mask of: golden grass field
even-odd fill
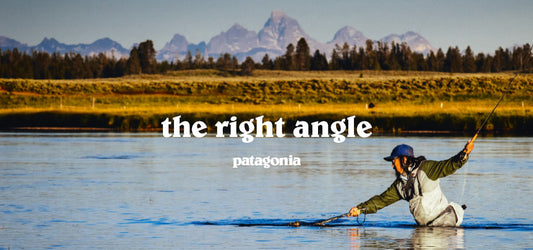
[[[170,72],[164,75],[138,75],[109,79],[49,80],[0,79],[0,121],[4,123],[3,128],[18,127],[29,121],[31,126],[106,126],[120,130],[158,129],[161,119],[182,114],[193,119],[213,120],[231,116],[253,117],[263,115],[271,120],[281,117],[288,120],[319,118],[330,120],[353,115],[379,123],[385,121],[381,128],[386,131],[396,130],[395,119],[415,119],[411,127],[407,121],[397,122],[399,127],[408,130],[429,130],[437,124],[454,126],[448,130],[465,130],[477,125],[492,109],[515,73],[469,74],[455,74],[431,72],[375,71],[347,71],[303,72],[255,70],[253,76],[224,76],[216,70],[190,70]],[[495,114],[495,122],[489,124],[489,128],[530,133],[529,125],[532,119],[531,110],[533,103],[533,74],[519,74]],[[64,125],[48,121],[58,115],[65,118]],[[110,117],[114,120],[106,123],[91,121]],[[40,114],[41,123],[30,119]],[[139,120],[133,128],[131,119]],[[371,102],[376,107],[368,107]],[[119,123],[127,121],[127,126]],[[86,122],[79,125],[78,120]],[[438,125],[440,130],[447,129]],[[442,121],[450,118],[454,121]]]

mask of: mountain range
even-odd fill
[[[305,38],[312,54],[316,49],[328,56],[337,45],[341,46],[345,43],[351,46],[366,47],[366,42],[369,38],[361,32],[350,26],[346,26],[338,30],[331,41],[322,43],[312,38],[302,29],[297,20],[287,15],[282,11],[274,10],[262,29],[258,32],[251,31],[236,23],[227,30],[211,38],[208,43],[202,42],[195,44],[189,43],[183,34],[175,34],[170,41],[166,43],[162,49],[158,51],[157,56],[158,61],[181,59],[190,51],[194,57],[196,51],[200,52],[203,56],[207,55],[216,58],[221,54],[226,53],[236,56],[239,61],[243,61],[248,56],[252,57],[258,63],[267,53],[271,59],[277,57],[285,53],[287,46],[291,43],[296,46],[297,42],[301,37]],[[130,52],[117,42],[107,38],[102,38],[90,44],[80,44],[70,45],[61,43],[53,38],[44,38],[42,42],[35,46],[29,46],[7,37],[0,36],[0,49],[4,50],[16,48],[20,51],[45,51],[51,53],[58,52],[62,54],[70,52],[79,53],[83,55],[93,55],[104,52],[107,56],[122,57],[128,57]],[[404,34],[392,34],[377,40],[370,40],[376,41],[401,43],[405,42],[412,50],[426,54],[435,49],[425,38],[414,32],[410,31]]]
[[[122,57],[128,57],[130,52],[117,42],[112,40],[109,38],[105,38],[99,39],[90,44],[80,44],[70,45],[58,42],[55,38],[44,38],[38,45],[32,46],[28,46],[27,44],[23,44],[17,41],[0,35],[0,49],[4,50],[17,48],[20,51],[24,51],[28,53],[32,51],[41,51],[51,53],[58,53],[63,54],[72,52],[90,56],[102,53],[109,57],[121,58]]]

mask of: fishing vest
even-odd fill
[[[396,188],[401,198],[408,201],[410,211],[418,225],[427,226],[459,226],[462,222],[464,211],[460,205],[452,202],[449,203],[442,191],[440,187],[440,183],[439,179],[435,180],[431,180],[424,171],[420,170],[420,166],[424,164],[423,160],[409,175],[407,180],[401,179],[397,183]]]

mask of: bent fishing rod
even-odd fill
[[[516,72],[514,76],[506,87],[501,96],[499,100],[487,117],[485,119],[473,137],[470,141],[473,142],[475,141],[478,135],[483,128],[486,124],[487,122],[493,114],[496,109],[503,99],[505,95],[509,90],[510,87],[517,76],[518,76],[519,72]]]

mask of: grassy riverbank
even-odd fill
[[[178,115],[190,121],[202,120],[212,127],[216,121],[228,120],[234,114],[242,121],[262,115],[271,120],[284,119],[289,127],[297,120],[325,120],[332,121],[356,114],[357,119],[371,122],[375,132],[436,131],[470,132],[476,129],[498,100],[503,90],[514,75],[510,73],[492,74],[453,74],[429,72],[342,71],[328,72],[255,71],[252,77],[225,76],[220,72],[212,70],[177,71],[164,75],[132,76],[110,79],[68,80],[46,80],[0,79],[0,129],[48,127],[73,128],[91,128],[127,131],[159,130],[161,121]],[[531,134],[533,95],[533,75],[519,75],[488,126],[488,131],[524,134]]]

